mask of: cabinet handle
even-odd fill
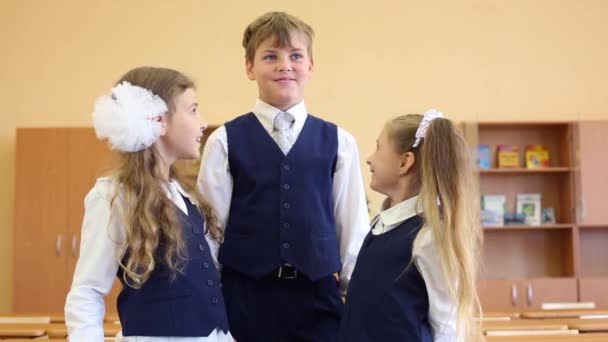
[[[579,209],[580,215],[579,222],[584,223],[585,215],[585,200],[582,198],[581,197],[580,204],[580,211]]]
[[[77,239],[76,234],[73,234],[71,247],[72,249],[72,256],[75,257],[76,257],[76,247]]]
[[[533,302],[533,289],[531,284],[528,284],[527,290],[527,294],[528,306],[531,307]]]
[[[58,234],[56,240],[56,256],[61,256],[62,239],[62,235],[60,234]]]
[[[517,288],[515,284],[512,284],[511,293],[512,306],[515,307],[517,307],[517,301],[518,295]]]

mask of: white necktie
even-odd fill
[[[287,155],[292,146],[293,142],[291,141],[292,126],[294,121],[294,117],[290,113],[286,112],[279,112],[275,117],[274,121],[273,138],[285,155]]]

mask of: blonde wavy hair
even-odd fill
[[[472,160],[465,140],[450,120],[441,118],[432,121],[421,144],[417,148],[412,148],[415,141],[415,133],[423,118],[421,115],[411,114],[396,117],[386,124],[389,139],[398,153],[412,152],[415,156],[415,161],[420,189],[419,200],[424,211],[422,215],[425,222],[430,228],[439,251],[442,271],[450,290],[450,294],[457,303],[457,328],[459,341],[481,341],[480,327],[473,317],[481,310],[476,284],[479,267],[480,254],[483,238],[479,215],[479,193]]]
[[[118,165],[113,174],[116,192],[112,199],[112,208],[118,198],[126,237],[118,257],[125,284],[133,288],[139,288],[148,280],[152,273],[160,263],[166,265],[174,278],[177,273],[181,273],[185,264],[187,251],[176,207],[168,197],[165,190],[168,186],[168,181],[161,176],[158,166],[162,161],[154,145],[139,152],[120,152]],[[174,99],[188,89],[195,87],[194,82],[182,73],[171,69],[152,67],[140,67],[128,71],[116,84],[127,81],[134,85],[148,89],[166,102],[169,109],[167,116],[169,121],[175,110]],[[207,229],[205,233],[210,235],[216,241],[221,241],[222,235],[216,214],[197,188],[193,181],[182,176],[175,167],[171,166],[168,178],[178,182],[188,194],[195,199],[197,208],[206,221]]]

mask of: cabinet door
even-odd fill
[[[108,175],[117,164],[117,154],[110,150],[106,140],[101,141],[97,139],[93,128],[86,127],[84,128],[70,128],[68,135],[69,146],[68,151],[68,201],[69,211],[68,215],[69,239],[68,268],[68,276],[70,284],[79,254],[81,226],[84,214],[84,198],[94,185],[97,178]],[[106,298],[106,313],[116,313],[116,299],[120,289],[120,282],[116,281],[112,291]]]
[[[606,170],[608,170],[608,160],[604,157],[608,147],[608,121],[588,121],[579,123],[578,142],[578,146],[580,169],[578,184],[580,184],[580,204],[579,219],[582,224],[608,224],[608,211],[606,205],[605,197],[608,192],[608,178]]]
[[[69,284],[65,254],[69,252],[67,230],[67,185],[68,179],[67,164],[68,137],[66,129],[37,129],[17,129],[14,247],[14,274],[13,311],[18,312],[63,312],[65,296]]]
[[[597,308],[601,308],[604,309],[608,308],[608,277],[599,277],[597,278],[583,278],[579,279],[580,300],[583,302],[595,302]]]
[[[521,287],[522,293],[521,300],[527,309],[540,309],[543,303],[557,302],[561,303],[565,302],[569,303],[578,302],[577,285],[576,278],[534,278],[536,279],[521,280]]]
[[[519,288],[519,282],[516,280],[483,280],[479,282],[478,291],[482,307],[485,312],[496,311],[516,311],[522,308],[520,298],[522,294]]]

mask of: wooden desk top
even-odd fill
[[[67,326],[63,325],[56,326],[50,327],[46,330],[46,334],[51,338],[67,338]],[[117,324],[107,323],[109,324],[104,324],[104,335],[107,337],[113,337],[117,335],[121,330],[121,326]]]
[[[608,315],[608,309],[580,309],[575,310],[539,310],[527,311],[521,312],[521,318],[577,318],[581,316],[592,315]]]
[[[64,314],[62,313],[11,313],[7,314],[0,314],[0,317],[5,317],[9,318],[13,317],[17,318],[21,318],[28,317],[26,318],[34,317],[38,318],[39,317],[46,317],[50,318],[50,323],[64,323],[65,321]]]
[[[498,317],[510,317],[511,319],[515,319],[520,317],[520,313],[518,312],[504,312],[492,311],[490,312],[483,312],[483,317],[491,317],[489,318]]]
[[[38,325],[26,325],[6,324],[2,324],[0,327],[0,338],[7,337],[25,337],[30,338],[44,336],[46,332],[45,328]]]
[[[482,332],[493,331],[513,331],[520,330],[524,331],[535,330],[567,330],[569,325],[565,322],[550,320],[512,320],[508,321],[482,321]]]
[[[573,319],[568,322],[568,326],[572,329],[576,329],[582,332],[588,332],[603,331],[608,332],[608,319]]]
[[[67,327],[61,323],[56,323],[52,324],[0,324],[0,337],[37,337],[47,335],[52,339],[63,339],[67,338]],[[104,333],[106,337],[115,337],[121,329],[121,325],[108,323],[109,324],[104,324]]]
[[[490,336],[486,338],[486,342],[555,342],[603,342],[608,341],[608,334],[600,333],[593,333],[591,334],[565,335],[535,336]]]

